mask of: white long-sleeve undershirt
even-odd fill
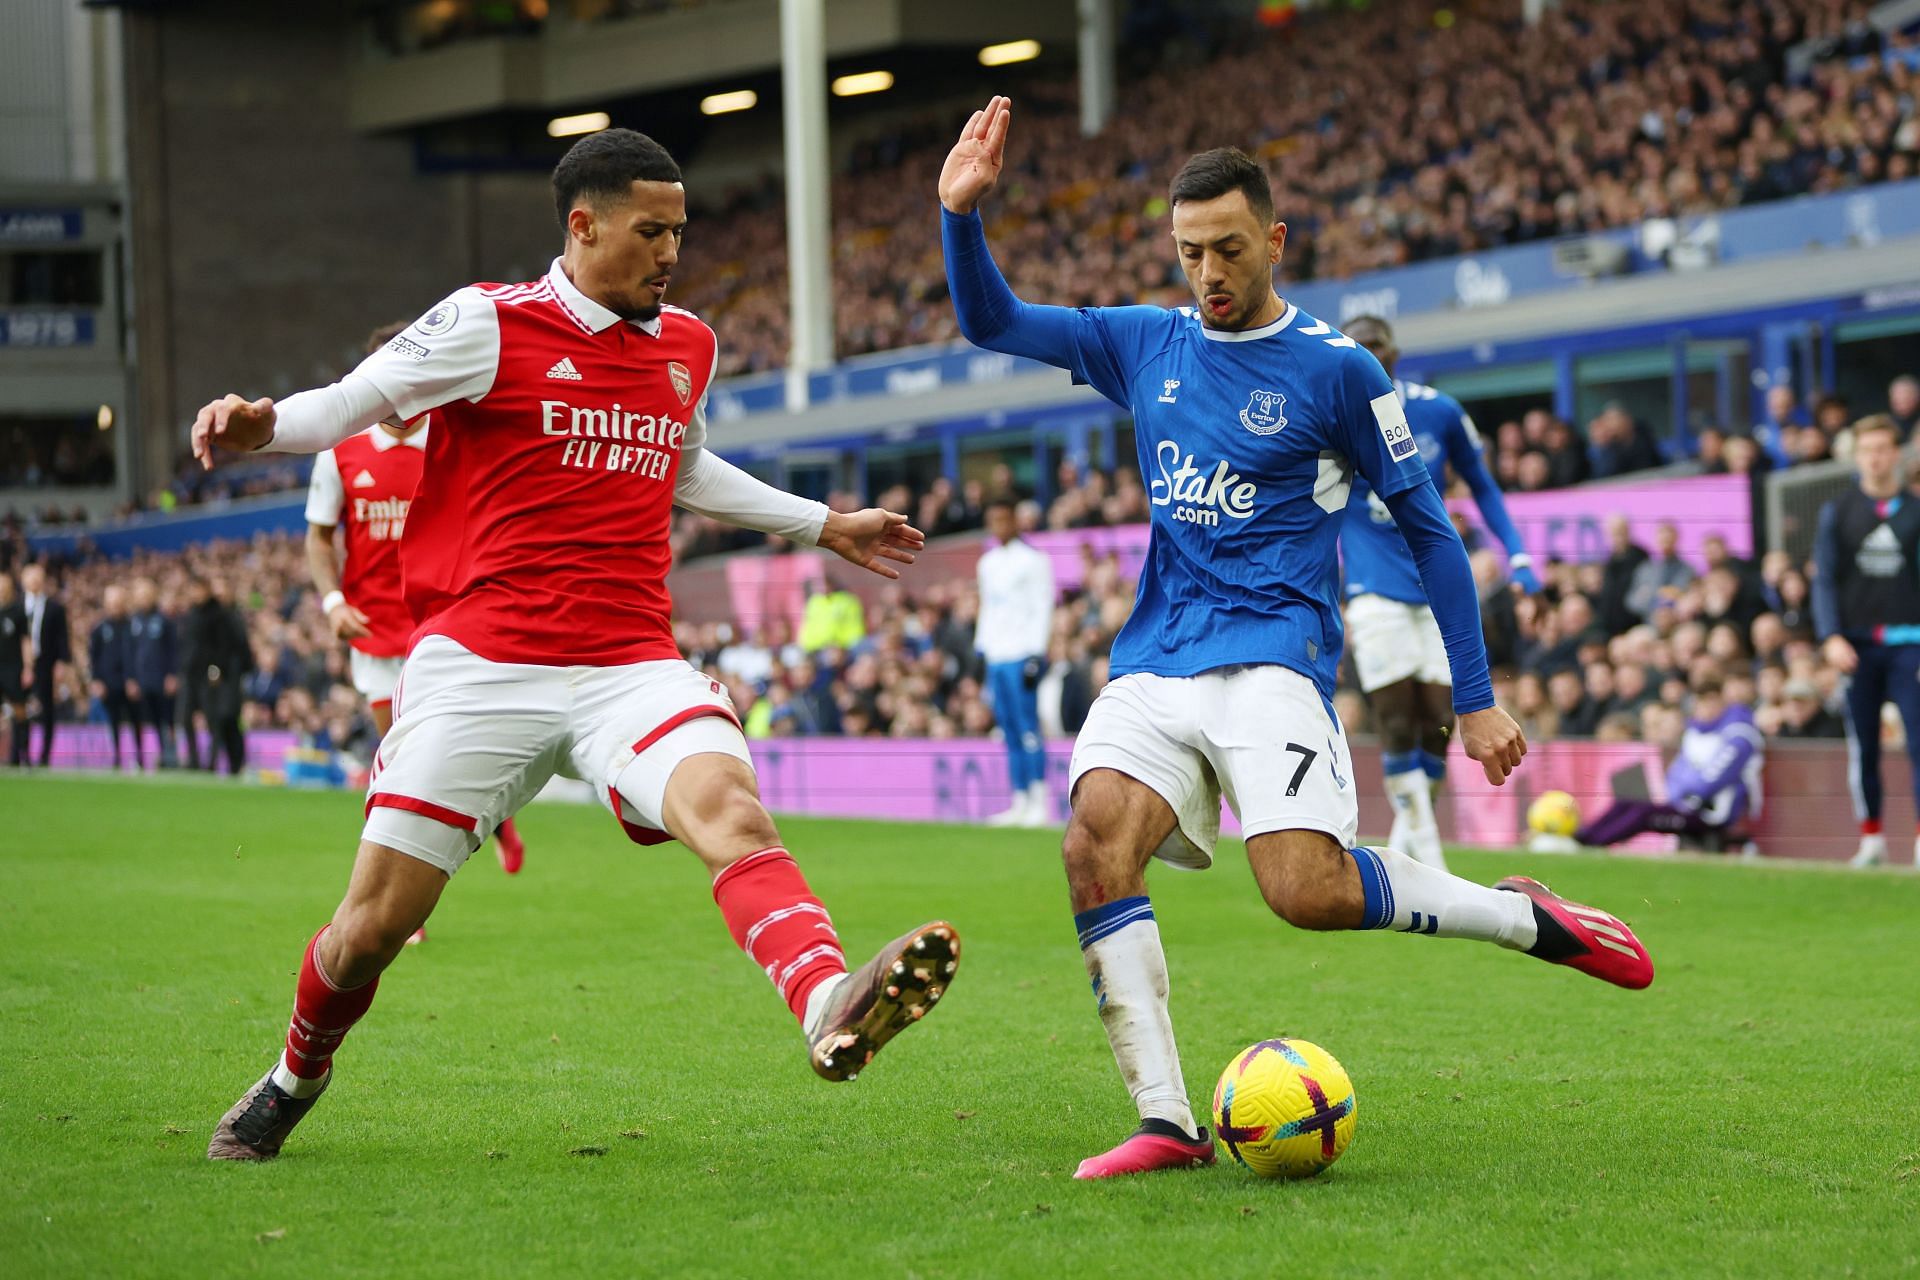
[[[829,511],[824,504],[787,493],[760,480],[702,447],[684,450],[675,493],[676,504],[698,514],[736,526],[778,535],[806,545],[817,545]]]
[[[275,404],[275,433],[262,452],[313,454],[332,448],[371,425],[395,415],[395,408],[371,379],[351,372],[329,386],[296,393]]]
[[[778,535],[806,545],[816,545],[829,512],[824,504],[790,494],[767,484],[702,447],[691,447],[684,451],[675,492],[676,504],[701,515],[744,528]],[[329,449],[377,422],[394,415],[396,409],[369,379],[351,372],[336,383],[290,396],[276,405],[275,435],[263,451],[290,453],[316,453]]]

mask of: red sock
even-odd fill
[[[726,868],[714,881],[713,894],[735,942],[764,970],[797,1019],[804,1020],[808,997],[820,982],[846,971],[845,958],[827,911],[809,889],[800,870],[786,849],[775,847],[749,855]]]
[[[379,979],[349,990],[338,989],[320,968],[316,954],[318,943],[331,926],[323,927],[309,943],[303,957],[283,1060],[286,1070],[303,1079],[318,1079],[327,1073],[333,1055],[347,1031],[365,1014],[373,999]]]
[[[1862,836],[1870,836],[1882,834],[1882,821],[1878,819],[1866,819],[1859,824]]]

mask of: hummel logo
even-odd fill
[[[353,480],[353,486],[357,488],[375,487],[377,482],[374,476],[368,471],[363,469]]]
[[[573,380],[583,380],[584,375],[577,370],[569,357],[563,357],[547,371],[546,376],[550,379]]]
[[[1181,381],[1177,379],[1164,379],[1163,384],[1163,392],[1158,398],[1159,402],[1170,404],[1177,403],[1177,390],[1181,385]]]

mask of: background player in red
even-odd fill
[[[879,510],[842,514],[767,486],[705,450],[706,400],[718,353],[715,333],[691,314],[662,304],[687,222],[679,168],[660,145],[630,130],[607,130],[577,142],[553,171],[555,206],[566,235],[563,253],[539,281],[458,289],[338,383],[275,403],[230,396],[203,407],[192,429],[194,452],[210,467],[214,449],[318,452],[383,419],[434,412],[422,485],[409,508],[403,542],[407,608],[419,619],[369,791],[367,821],[345,900],[305,950],[284,1053],[219,1122],[207,1153],[214,1159],[272,1159],[330,1081],[333,1052],[371,1003],[379,978],[484,835],[559,772],[589,781],[637,843],[678,838],[702,859],[727,928],[772,982],[802,1027],[814,1071],[830,1080],[851,1079],[887,1041],[930,1011],[958,968],[959,936],[943,921],[910,929],[850,975],[831,919],[804,879],[760,801],[750,758],[725,689],[679,657],[666,587],[672,505],[823,548],[890,578],[925,541],[900,515]]]
[[[314,585],[323,596],[322,609],[336,638],[349,643],[353,684],[367,701],[379,737],[384,738],[392,724],[392,700],[414,624],[403,598],[401,544],[407,512],[423,473],[429,414],[408,421],[384,420],[316,456],[308,493],[306,553]],[[508,874],[518,873],[524,862],[524,846],[510,816],[494,832],[501,864]],[[367,342],[367,355],[379,351],[408,327],[404,321],[376,329]],[[344,530],[344,572],[336,557],[336,530]],[[409,940],[424,941],[424,929]]]

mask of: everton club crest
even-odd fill
[[[1285,397],[1282,393],[1264,390],[1256,390],[1251,393],[1247,406],[1240,411],[1239,420],[1247,430],[1256,435],[1263,436],[1275,434],[1286,426],[1287,420],[1283,413]]]

